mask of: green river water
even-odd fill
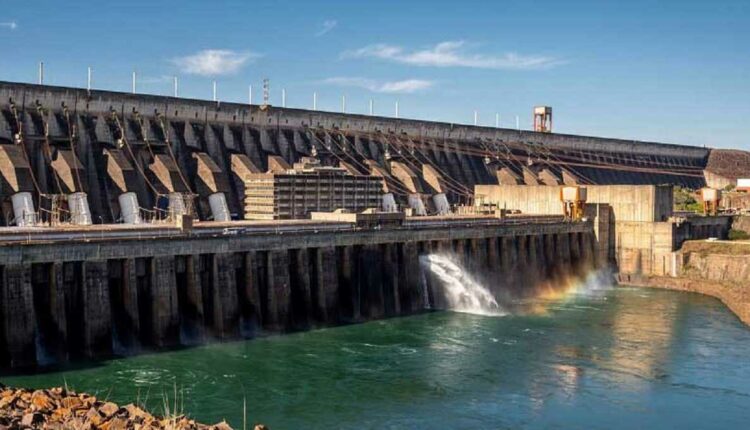
[[[493,318],[445,311],[356,325],[118,359],[32,375],[5,376],[1,380],[8,385],[42,387],[64,385],[124,404],[140,399],[158,414],[166,392],[172,398],[175,386],[186,413],[202,422],[215,422],[225,418],[236,428],[242,428],[243,398],[247,405],[248,426],[261,421],[273,429],[474,429],[523,428],[535,429],[750,428],[750,331],[715,299],[697,295],[657,290],[617,288],[601,294],[576,296],[538,304],[547,311]]]

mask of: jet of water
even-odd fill
[[[443,294],[445,303],[448,310],[483,315],[501,316],[506,314],[505,310],[500,306],[490,291],[479,283],[456,262],[454,257],[441,254],[429,254],[420,257],[420,263],[423,268],[430,271],[440,282],[436,292]]]

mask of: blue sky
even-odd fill
[[[502,126],[515,127],[515,116],[519,114],[522,128],[530,128],[533,105],[553,105],[555,132],[671,142],[703,146],[750,149],[750,0],[702,1],[543,1],[338,1],[149,1],[103,2],[0,0],[0,80],[35,82],[38,62],[44,60],[47,84],[85,87],[87,65],[94,69],[94,88],[129,91],[132,70],[139,72],[139,92],[172,94],[171,76],[179,76],[181,97],[211,99],[212,81],[216,80],[221,101],[247,101],[247,85],[253,84],[256,102],[260,101],[262,78],[270,78],[272,104],[281,104],[281,88],[286,89],[288,107],[310,108],[314,91],[318,92],[318,109],[341,110],[341,95],[346,95],[347,112],[367,113],[369,99],[375,99],[375,114],[393,115],[395,102],[399,100],[400,116],[471,124],[476,109],[480,124],[493,126],[499,112]]]

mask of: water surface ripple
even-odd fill
[[[702,296],[665,291],[620,288],[601,294],[545,303],[546,313],[492,317],[443,312],[281,336],[112,360],[91,366],[27,376],[3,377],[5,384],[38,387],[63,384],[120,402],[147,401],[154,412],[161,408],[164,392],[183,391],[185,411],[201,421],[214,422],[224,418],[241,429],[243,397],[247,399],[248,422],[264,422],[274,429],[518,429],[747,428],[750,405],[750,332],[716,300]]]

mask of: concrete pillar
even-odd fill
[[[51,264],[49,299],[50,297],[50,315],[56,337],[56,353],[58,360],[63,361],[67,359],[67,321],[65,291],[63,282],[62,263],[58,262]]]
[[[83,280],[83,287],[81,291],[83,324],[83,342],[84,354],[89,357],[97,357],[110,354],[112,350],[112,325],[108,271],[107,261],[84,261],[82,266]]]
[[[542,271],[542,258],[540,258],[540,251],[538,241],[538,236],[534,235],[529,236],[525,236],[527,244],[527,254],[525,258],[527,262],[526,267],[526,271],[524,274],[528,288],[535,288],[544,278]]]
[[[347,246],[339,248],[339,253],[338,257],[339,261],[338,267],[339,271],[339,284],[341,293],[341,307],[344,318],[350,322],[361,320],[360,297],[360,290],[357,267],[358,265],[358,247],[353,247]]]
[[[261,277],[259,272],[263,263],[258,253],[252,251],[245,254],[245,281],[244,288],[239,290],[239,295],[240,311],[242,323],[243,336],[252,336],[262,325],[263,318],[261,300]]]
[[[201,273],[204,269],[202,266],[202,261],[200,255],[190,255],[185,257],[185,285],[179,285],[177,289],[183,289],[182,294],[178,294],[179,298],[181,325],[181,342],[187,344],[198,344],[202,343],[205,337],[205,317],[203,303],[203,285]]]
[[[398,252],[396,244],[386,244],[381,247],[383,266],[383,281],[382,288],[384,304],[384,312],[386,316],[392,316],[399,315],[401,311],[399,287],[399,279]]]
[[[499,238],[494,237],[486,239],[487,251],[487,261],[489,272],[494,275],[498,273],[501,264],[499,250]]]
[[[290,274],[291,278],[292,318],[295,329],[302,329],[309,328],[313,315],[311,278],[309,265],[310,257],[307,249],[299,249],[297,250],[292,250],[291,253],[293,260],[291,265],[293,269]]]
[[[178,296],[175,273],[175,262],[173,256],[161,256],[151,258],[151,279],[149,297],[151,312],[151,341],[154,346],[161,347],[174,346],[180,344],[179,331],[179,313]],[[147,330],[143,326],[141,330]]]
[[[501,247],[500,246],[501,272],[501,276],[498,280],[505,290],[516,291],[518,287],[516,283],[517,275],[517,251],[515,239],[514,237],[503,236],[500,241]]]
[[[399,269],[400,284],[401,302],[402,313],[416,313],[421,311],[426,307],[425,298],[425,286],[423,280],[422,274],[416,242],[406,242],[401,245],[401,251]]]
[[[378,319],[384,317],[384,306],[382,256],[378,245],[369,245],[364,245],[360,248],[357,271],[358,284],[360,287],[360,296],[359,300],[360,306],[363,316],[369,319]]]
[[[555,245],[556,255],[555,260],[557,264],[557,272],[558,276],[565,277],[571,274],[571,257],[569,237],[568,233],[557,233],[555,236]]]
[[[568,235],[570,247],[571,261],[571,269],[574,273],[579,274],[582,272],[583,268],[582,254],[581,243],[581,233],[575,232],[573,233],[569,233]]]
[[[120,338],[124,340],[127,339],[128,347],[134,347],[138,346],[140,337],[140,323],[138,301],[138,288],[136,274],[136,259],[125,259],[122,263],[122,283],[121,298],[123,315],[122,316],[125,320],[121,322],[120,327],[127,327],[128,333],[120,333]]]
[[[2,279],[0,285],[0,311],[2,315],[3,347],[8,364],[13,368],[32,366],[36,364],[36,350],[35,341],[36,319],[33,304],[33,296],[29,264],[5,265],[2,269]]]
[[[53,362],[63,362],[67,360],[67,325],[65,299],[65,290],[62,281],[62,263],[43,263],[31,265],[31,279],[33,294],[34,309],[36,314],[37,338],[37,357],[40,364],[49,364]]]
[[[328,323],[335,322],[338,318],[339,297],[338,292],[339,287],[338,280],[338,267],[336,255],[336,249],[331,247],[319,248],[315,250],[315,273],[317,278],[315,283],[317,286],[316,291],[317,293],[314,298],[316,319],[323,323]]]
[[[213,255],[212,280],[212,326],[214,336],[223,339],[239,337],[239,313],[234,261],[234,255],[229,253],[223,253]]]
[[[284,330],[288,327],[291,292],[290,286],[289,263],[288,251],[285,250],[281,251],[269,251],[267,255],[267,283],[266,287],[267,295],[267,304],[268,314],[264,325],[271,330]]]

